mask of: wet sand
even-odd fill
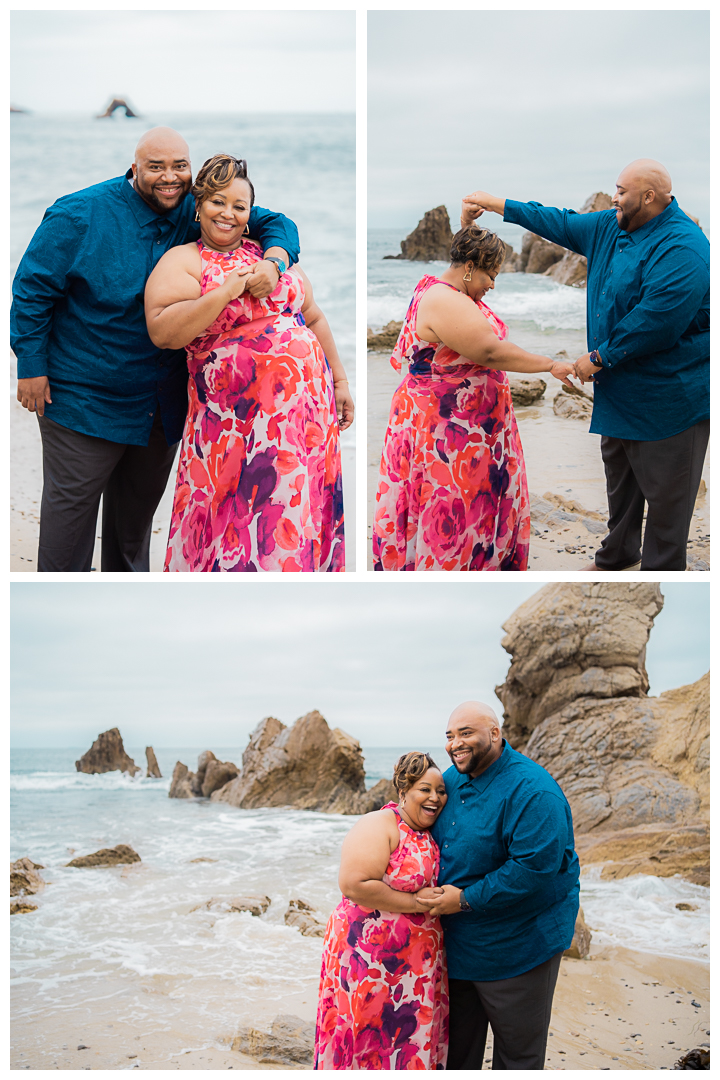
[[[11,497],[10,522],[10,570],[14,572],[36,572],[40,506],[42,487],[42,466],[41,443],[36,417],[29,414],[16,400],[11,399],[10,489]],[[346,563],[348,570],[355,567],[355,490],[355,448],[342,447],[342,454],[346,520]],[[150,553],[150,572],[162,572],[172,509],[175,467],[171,479],[160,503],[154,519]],[[100,557],[101,551],[100,528],[102,509],[98,516],[98,529],[93,558],[93,568],[100,572]]]
[[[543,496],[548,492],[566,501],[573,501],[605,518],[607,513],[604,473],[600,453],[600,436],[588,433],[589,421],[557,417],[553,411],[553,398],[561,391],[561,383],[547,375],[545,395],[536,405],[515,410],[524,451],[530,496]],[[581,518],[549,525],[539,520],[533,520],[528,570],[545,571],[580,570],[591,562],[603,535],[587,530]],[[390,365],[388,352],[368,352],[368,467],[367,476],[368,568],[373,567],[369,548],[379,465],[392,396],[400,378]],[[709,494],[698,498],[690,534],[688,569],[692,569],[693,560],[701,560],[709,566]],[[702,473],[709,492],[709,452]]]
[[[709,970],[706,964],[645,954],[618,947],[593,947],[587,960],[563,959],[555,996],[546,1063],[546,1070],[670,1069],[685,1052],[709,1043]],[[111,1024],[94,1022],[92,1002],[52,1015],[43,1031],[23,1031],[22,1019],[14,1024],[11,1069],[264,1069],[273,1070],[281,1066],[261,1065],[229,1048],[234,1033],[209,1030],[205,1047],[187,1046],[179,1023],[166,1029],[139,1034],[125,1007],[130,1003],[118,1001],[118,1012],[126,1014]],[[313,1021],[316,1003],[308,994],[288,995],[280,1011]],[[253,1018],[241,1017],[237,1021],[268,1029],[275,1014],[258,1003]],[[489,1044],[484,1068],[490,1069],[491,1048]],[[148,987],[146,992],[162,992],[161,988]]]

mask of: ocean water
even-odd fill
[[[301,264],[311,280],[317,301],[328,318],[353,390],[355,381],[355,117],[348,114],[281,115],[159,114],[132,121],[120,116],[100,121],[87,116],[11,115],[11,205],[10,248],[12,275],[46,208],[60,196],[126,172],[132,162],[134,147],[143,132],[153,126],[166,123],[181,132],[188,141],[194,172],[212,154],[223,151],[246,158],[259,205],[284,212],[296,222],[300,233]],[[341,436],[343,446],[355,446],[354,426]]]
[[[561,285],[540,274],[498,274],[494,290],[485,297],[485,302],[509,326],[509,338],[529,350],[550,356],[563,347],[572,358],[586,351],[585,336],[585,290]],[[415,286],[424,274],[441,274],[448,266],[442,262],[427,263],[387,260],[383,256],[399,254],[400,242],[411,229],[368,229],[368,325],[376,331],[391,320],[403,320]],[[518,251],[524,231],[518,226],[501,222],[495,215],[490,215],[487,224]]]
[[[75,772],[74,761],[84,750],[18,750],[11,753],[11,860],[25,855],[42,864],[47,887],[37,898],[39,911],[11,918],[12,1003],[16,1041],[50,1052],[51,1032],[63,1031],[68,1018],[87,1017],[88,1027],[130,1022],[137,1032],[182,1032],[186,1047],[202,1047],[231,1036],[238,1024],[286,1011],[290,995],[309,1017],[314,1009],[322,942],[283,924],[289,900],[298,897],[310,902],[324,921],[340,898],[337,883],[340,845],[356,818],[282,809],[241,810],[208,801],[168,800],[169,781],[176,759],[194,768],[199,748],[156,749],[163,779],[132,778],[123,774],[86,775]],[[677,880],[638,877],[607,883],[586,874],[583,878],[581,902],[597,940],[664,955],[704,960],[708,950],[709,890]],[[127,842],[141,855],[142,863],[125,867],[94,869],[66,868],[71,857]],[[265,916],[196,909],[211,898],[226,899],[245,894],[268,895],[272,903]],[[367,785],[390,773],[401,749],[365,749]],[[239,762],[241,748],[214,748],[218,758]],[[442,769],[448,763],[443,749],[427,748]],[[145,762],[143,748],[127,747],[137,764]],[[674,904],[689,900],[698,910],[679,913]]]

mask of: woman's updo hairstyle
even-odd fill
[[[475,267],[488,272],[499,269],[505,259],[505,244],[496,234],[487,229],[482,229],[473,224],[463,228],[453,236],[450,254],[452,265],[464,264],[470,260]]]
[[[400,798],[407,794],[408,790],[431,768],[439,768],[428,754],[417,751],[411,751],[401,756],[394,767],[393,778],[393,784]]]
[[[250,204],[254,206],[255,196],[254,187],[247,175],[247,162],[243,159],[239,159],[227,154],[216,154],[205,162],[199,171],[191,190],[198,207],[213,195],[229,186],[237,178],[247,181],[251,195]]]

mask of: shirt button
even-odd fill
[[[156,241],[156,245],[160,245],[162,241],[158,240]]]

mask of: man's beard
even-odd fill
[[[134,187],[138,194],[159,214],[166,214],[177,208],[186,196],[188,190],[182,190],[178,196],[176,202],[171,206],[161,202],[156,195],[153,189],[146,189],[140,186],[136,177]]]

